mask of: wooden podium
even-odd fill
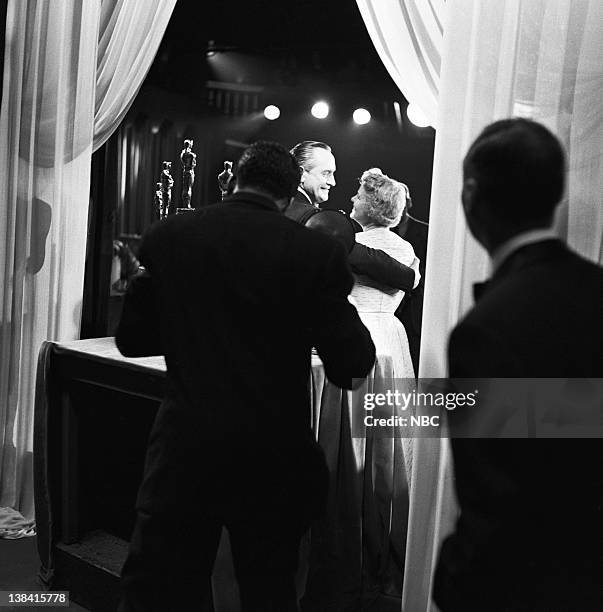
[[[40,577],[47,586],[70,591],[72,599],[92,610],[116,610],[119,594],[119,575],[127,553],[128,542],[135,518],[135,498],[142,476],[148,436],[164,392],[165,364],[163,357],[128,359],[120,355],[111,337],[60,344],[44,342],[39,355],[36,395],[34,437],[34,466],[36,517],[41,565]]]
[[[94,611],[115,611],[119,597],[119,579],[135,518],[135,499],[142,477],[148,437],[165,390],[165,363],[163,357],[125,358],[118,351],[112,338],[99,338],[60,344],[44,342],[39,355],[35,406],[34,441],[34,476],[38,549],[41,562],[40,577],[49,588],[70,591],[71,599]],[[315,432],[327,458],[331,472],[333,496],[337,493],[338,467],[345,450],[350,474],[356,474],[357,466],[351,452],[351,434],[342,424],[348,409],[347,395],[327,381],[319,357],[312,357],[313,419]],[[212,577],[212,600],[199,612],[238,612],[240,605],[227,533],[224,529]],[[307,543],[297,580],[299,594],[305,589],[309,549]]]

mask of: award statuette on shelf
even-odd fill
[[[174,181],[170,173],[171,167],[171,161],[163,161],[162,166],[162,170],[159,183],[158,184],[161,194],[160,201],[160,205],[158,217],[161,220],[166,218],[170,212],[172,198],[171,193]]]
[[[162,186],[161,182],[156,182],[156,189],[154,197],[154,204],[155,216],[156,220],[160,220],[163,218],[162,213],[164,208],[163,199]]]
[[[172,188],[174,185],[174,180],[171,174],[172,162],[164,161],[162,170],[161,171],[161,192],[163,195],[163,214],[161,218],[164,219],[169,215],[172,204]]]
[[[233,161],[224,161],[224,169],[217,177],[222,199],[223,201],[232,191],[233,186],[231,183],[234,178],[232,171]]]
[[[177,209],[178,214],[194,210],[191,206],[192,194],[192,189],[194,182],[194,169],[196,165],[196,154],[192,152],[193,140],[184,140],[184,148],[181,153],[180,157],[183,169],[182,176],[182,186],[181,197],[182,207]]]

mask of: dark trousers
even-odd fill
[[[176,517],[154,516],[139,511],[130,547],[130,552],[122,572],[123,596],[119,612],[152,611],[211,610],[211,574],[222,529],[222,521],[212,517],[196,517],[195,521],[174,525],[185,516]],[[297,611],[294,576],[297,569],[299,543],[305,528],[294,524],[286,524],[282,517],[266,517],[265,521],[251,522],[226,520],[224,524],[229,532],[233,558],[243,611]]]
[[[232,452],[228,458],[229,466],[211,459],[211,454],[205,454],[207,463],[200,473],[189,469],[192,462],[180,454],[161,460],[166,445],[152,439],[147,458],[147,465],[137,504],[138,512],[127,559],[122,571],[122,599],[119,612],[158,611],[211,610],[211,576],[223,525],[228,530],[243,611],[284,612],[297,610],[296,592],[294,580],[301,537],[325,505],[328,474],[323,454],[314,443],[293,453],[248,452],[233,460]]]

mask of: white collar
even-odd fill
[[[518,249],[527,245],[551,239],[559,239],[557,233],[551,228],[539,228],[519,233],[505,242],[494,251],[491,256],[491,267],[493,274],[509,256]]]
[[[301,186],[298,186],[297,190],[305,196],[309,203],[310,204],[315,207],[319,207],[317,205],[313,203],[308,195],[303,189]]]

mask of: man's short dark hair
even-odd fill
[[[297,161],[298,165],[306,170],[311,169],[311,159],[313,155],[313,150],[319,148],[331,152],[331,148],[325,143],[317,141],[302,141],[294,146],[291,150],[291,152]]]
[[[502,220],[541,220],[550,218],[563,195],[565,178],[565,155],[560,141],[544,126],[532,120],[520,118],[511,118],[492,123],[483,130],[471,146],[465,158],[463,167],[465,178],[474,178],[477,183],[477,192],[480,200],[488,202],[492,213]]]
[[[257,141],[245,150],[237,164],[235,175],[238,189],[255,188],[264,191],[275,199],[290,198],[295,195],[300,179],[300,173],[298,165],[293,155],[283,146],[276,142],[264,141]]]

